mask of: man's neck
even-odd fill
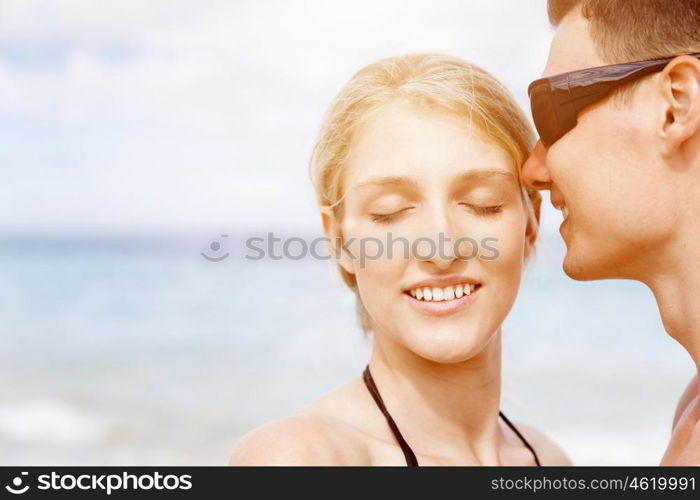
[[[661,272],[656,274],[646,282],[652,291],[656,299],[664,326],[668,334],[677,341],[689,352],[700,374],[700,245],[695,246],[688,244],[670,258],[671,264]],[[697,252],[693,252],[693,248],[697,248]]]

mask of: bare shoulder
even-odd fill
[[[519,423],[515,423],[518,429],[528,441],[535,450],[539,458],[542,465],[551,466],[569,466],[573,464],[564,451],[550,438],[540,430],[530,425]]]
[[[343,437],[345,431],[341,424],[333,419],[321,416],[301,414],[285,418],[260,427],[247,434],[238,442],[230,459],[229,465],[343,465],[343,450],[348,439]]]
[[[354,384],[349,383],[327,395],[295,415],[267,424],[252,431],[239,440],[229,461],[229,465],[365,465],[371,460],[366,438],[359,428],[352,424],[352,414],[354,410],[352,388]],[[362,420],[356,417],[355,421]]]

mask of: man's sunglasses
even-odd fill
[[[548,147],[577,125],[577,115],[584,108],[606,97],[613,89],[646,75],[660,71],[676,56],[668,58],[625,63],[596,67],[564,73],[533,81],[528,88],[534,124],[544,145]],[[690,55],[700,59],[700,53]]]

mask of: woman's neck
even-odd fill
[[[475,461],[484,465],[497,464],[500,441],[498,414],[500,405],[501,339],[499,330],[479,354],[468,360],[456,363],[435,363],[419,356],[384,336],[375,336],[370,369],[388,409],[392,415],[405,438],[418,455],[431,453],[436,456],[457,458],[468,462]]]

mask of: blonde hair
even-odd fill
[[[534,143],[534,134],[527,120],[507,89],[488,73],[477,66],[448,55],[426,53],[399,56],[382,59],[363,68],[352,77],[332,102],[322,122],[318,138],[310,159],[310,172],[319,206],[332,208],[334,216],[341,220],[343,215],[343,166],[353,144],[353,139],[362,123],[375,111],[388,103],[401,100],[431,107],[441,108],[465,117],[487,137],[501,146],[511,157],[518,170],[529,154]],[[343,280],[355,294],[358,316],[362,328],[366,333],[372,329],[370,318],[360,298],[355,275],[338,266]],[[536,191],[522,190],[528,213],[528,229],[536,233],[538,225],[534,209],[534,201],[540,194]]]

